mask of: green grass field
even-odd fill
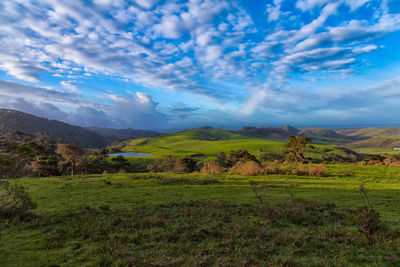
[[[24,178],[10,181],[24,185],[37,205],[32,215],[18,221],[1,220],[0,251],[0,266],[211,266],[395,266],[400,264],[400,233],[400,206],[400,169],[392,167],[342,165],[327,165],[327,177],[315,177],[276,175],[245,177],[238,175],[209,176],[197,173],[187,174],[116,174],[45,178]],[[361,183],[365,183],[371,201],[387,228],[373,245],[368,245],[349,217],[352,209],[365,205],[357,189]],[[266,196],[262,198],[270,206],[260,205],[250,185],[250,181],[266,184]],[[287,200],[290,195],[303,201],[291,202]]]
[[[358,153],[371,154],[400,154],[400,151],[396,151],[392,149],[385,148],[367,147],[351,147],[352,150]]]
[[[208,137],[207,132],[203,132],[199,130],[191,130],[169,135],[164,135],[152,138],[144,138],[132,140],[122,150],[125,152],[149,153],[157,157],[164,155],[173,155],[177,156],[194,155],[203,155],[210,158],[220,152],[228,153],[231,151],[238,150],[243,148],[247,150],[251,153],[257,156],[262,153],[266,153],[278,156],[286,140],[280,139],[263,139],[249,138],[226,130],[213,129],[211,133],[210,137],[226,138],[231,140],[219,140],[209,141],[201,140],[202,137]],[[321,155],[323,149],[330,149],[330,153],[344,154],[332,146],[324,145],[314,145],[315,149],[310,150],[309,156],[314,157]]]

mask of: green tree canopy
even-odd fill
[[[291,135],[287,138],[287,142],[284,146],[281,151],[281,154],[287,161],[292,162],[299,162],[303,163],[307,160],[305,156],[305,154],[308,148],[314,148],[311,144],[312,139],[308,137],[304,137]]]

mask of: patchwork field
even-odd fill
[[[327,165],[326,177],[275,175],[246,177],[232,174],[215,177],[197,173],[187,174],[158,173],[154,174],[114,174],[48,178],[24,178],[10,181],[24,185],[37,206],[32,214],[18,220],[1,219],[0,254],[0,266],[195,266],[225,265],[288,266],[397,266],[400,262],[400,169],[395,167],[340,165]],[[356,208],[366,206],[358,190],[361,183],[365,184],[369,200],[380,215],[384,226],[379,231],[373,245],[368,243],[353,221]]]

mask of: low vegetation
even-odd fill
[[[384,170],[379,166],[359,166],[359,178],[334,176],[339,173],[338,166],[345,172],[348,166],[328,165],[326,178],[271,175],[248,177],[236,174],[227,174],[217,179],[206,174],[172,174],[168,173],[150,174],[115,174],[50,178],[27,178],[9,181],[11,185],[19,182],[37,205],[32,214],[16,221],[1,219],[0,262],[1,266],[42,265],[134,266],[155,265],[161,266],[180,265],[202,266],[207,265],[297,266],[328,265],[361,266],[372,262],[382,266],[397,266],[400,262],[399,194],[400,175],[394,181],[391,172],[383,172],[372,181],[367,171],[362,172],[363,168],[374,168],[377,172]],[[360,179],[364,180],[368,189],[367,199],[374,209],[372,213],[358,189]]]
[[[378,266],[400,265],[400,179],[399,158],[395,155],[360,155],[346,148],[312,145],[309,138],[289,135],[287,142],[244,139],[235,145],[254,142],[254,147],[232,149],[233,140],[222,140],[217,137],[237,137],[237,133],[207,129],[185,132],[200,140],[183,141],[178,135],[175,145],[180,142],[179,149],[206,143],[212,147],[214,143],[232,142],[222,150],[203,148],[208,153],[178,152],[163,148],[158,151],[174,152],[147,158],[108,157],[108,149],[86,150],[75,145],[54,141],[46,135],[28,137],[15,133],[8,142],[1,142],[0,173],[4,179],[0,181],[0,266],[59,266],[270,266],[363,266],[372,263]],[[274,153],[254,149],[260,142],[272,142]],[[135,141],[138,147],[150,145],[143,139]],[[207,139],[200,133],[212,131],[213,135]],[[164,137],[155,137],[159,145]],[[10,179],[29,176],[34,178]]]

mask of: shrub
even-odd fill
[[[381,228],[380,216],[378,212],[372,208],[366,206],[358,208],[354,211],[353,216],[353,223],[357,226],[359,230],[364,236],[368,242],[370,244],[374,243],[375,239],[377,233]]]
[[[243,149],[241,149],[237,151],[231,151],[227,156],[225,161],[225,165],[228,167],[232,167],[236,165],[239,162],[255,161],[257,162],[258,161],[254,155],[250,154],[247,150]]]
[[[112,167],[118,170],[123,171],[121,170],[127,171],[130,166],[129,162],[126,160],[124,156],[116,156],[118,157],[114,157],[111,159],[112,165]]]
[[[252,190],[256,198],[257,198],[261,205],[265,204],[265,205],[269,206],[268,197],[268,190],[269,188],[267,183],[259,183],[252,181],[251,180],[250,185]]]
[[[321,177],[325,176],[326,170],[326,165],[323,164],[319,165],[314,165],[292,164],[280,164],[279,162],[269,163],[264,162],[263,165],[266,174],[286,174],[291,175],[308,176],[312,176]]]
[[[192,172],[196,170],[196,162],[191,158],[187,156],[186,157],[180,158],[175,162],[175,166],[174,171],[180,173],[188,173]]]
[[[55,158],[50,157],[46,156],[40,156],[42,157],[37,157],[36,160],[32,161],[30,165],[31,174],[34,176],[45,176],[59,175],[59,173],[57,167],[57,159]]]
[[[353,223],[357,226],[359,230],[364,236],[367,240],[369,244],[372,244],[375,240],[376,235],[378,231],[383,227],[380,220],[380,215],[373,207],[368,198],[367,192],[363,184],[361,184],[359,189],[360,193],[364,200],[367,205],[359,208],[354,211],[353,218]]]
[[[262,162],[269,161],[267,162],[272,162],[276,160],[280,160],[283,158],[279,155],[278,155],[270,153],[263,152],[259,154],[258,159]]]
[[[309,166],[308,171],[308,175],[311,176],[321,177],[325,176],[326,168],[326,166],[322,164],[321,165],[311,166]]]
[[[14,165],[13,161],[7,158],[3,157],[0,154],[0,178],[8,178],[13,176],[14,170]]]
[[[33,202],[23,186],[18,184],[11,184],[7,181],[0,181],[0,215],[4,217],[15,217],[25,215],[27,211],[36,207],[36,204]]]
[[[224,169],[218,162],[214,161],[208,161],[206,162],[205,162],[203,167],[201,170],[202,173],[213,175],[220,175],[224,173]]]
[[[160,162],[158,159],[155,164],[156,166],[155,170],[159,170],[165,172],[169,172],[174,170],[175,166],[175,159],[173,156],[169,155],[163,155],[163,160]]]
[[[391,162],[389,165],[389,166],[394,167],[400,167],[400,161],[394,161],[396,162]]]
[[[265,174],[265,171],[263,167],[257,162],[253,161],[241,162],[239,161],[235,166],[231,168],[230,172],[236,173],[236,172],[246,176],[261,175]]]

